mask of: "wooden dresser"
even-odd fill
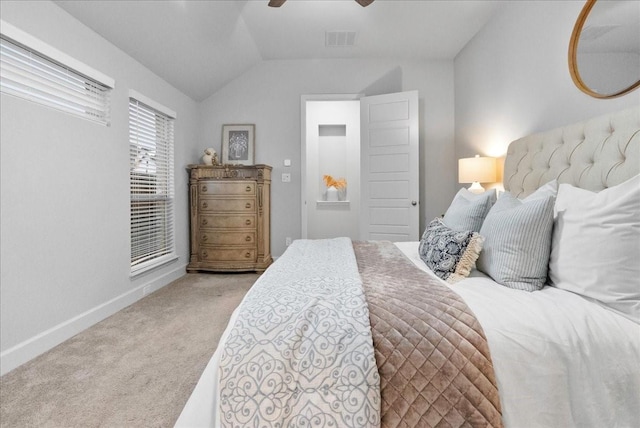
[[[199,165],[189,165],[190,181],[190,261],[187,267],[187,272],[202,271],[264,271],[272,262],[270,250],[270,206],[271,166],[265,165],[244,166],[240,165],[211,166]]]

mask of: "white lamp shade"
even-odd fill
[[[476,182],[481,183],[492,183],[496,181],[496,159],[489,157],[477,157],[459,159],[459,183],[472,183]]]

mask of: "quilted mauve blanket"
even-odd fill
[[[376,358],[380,379],[382,427],[502,427],[502,422],[499,396],[487,341],[477,320],[465,302],[454,292],[434,278],[417,269],[392,242],[353,242],[368,304]]]

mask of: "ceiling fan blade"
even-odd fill
[[[284,4],[286,0],[270,0],[268,4],[268,6],[273,7],[280,7]],[[371,4],[374,0],[354,0],[363,7],[365,7]]]
[[[279,7],[283,5],[283,3],[287,0],[270,0],[268,4],[268,6],[273,7]]]

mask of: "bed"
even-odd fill
[[[216,351],[178,419],[177,427],[234,426],[380,426],[633,427],[640,421],[640,115],[640,108],[632,108],[511,142],[505,162],[504,195],[458,193],[443,218],[432,220],[419,242],[352,242],[346,238],[313,241],[298,240],[262,275],[234,313]]]

